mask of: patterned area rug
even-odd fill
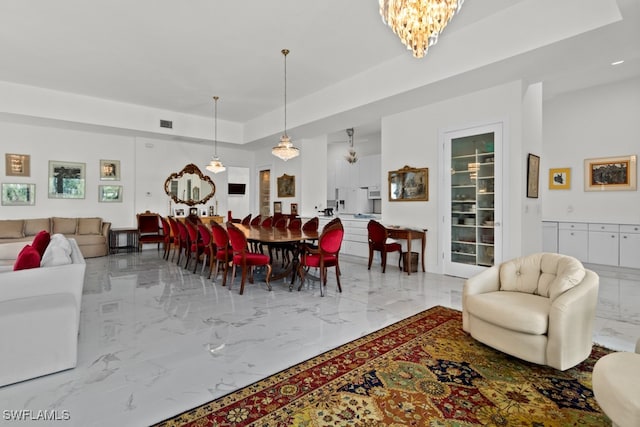
[[[610,351],[595,345],[589,359],[565,372],[524,362],[482,345],[462,331],[461,312],[443,307],[435,307],[287,369],[279,373],[159,424],[163,426],[345,426],[369,427],[398,426],[529,426],[533,427],[564,426],[606,426],[612,424],[596,404],[591,387],[591,372],[596,361]]]

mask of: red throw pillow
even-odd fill
[[[40,260],[41,258],[36,249],[30,245],[26,245],[21,251],[18,256],[14,265],[13,271],[27,269],[36,268],[40,267]]]
[[[38,232],[34,238],[32,245],[38,252],[41,258],[42,257],[50,241],[50,233],[45,230],[41,230],[43,231]]]

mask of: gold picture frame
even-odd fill
[[[549,168],[549,181],[548,188],[551,190],[563,190],[570,189],[571,185],[571,168]]]
[[[273,204],[273,210],[274,214],[277,214],[282,213],[282,202],[278,201],[274,201]]]
[[[429,184],[428,177],[428,168],[414,168],[406,165],[404,168],[397,170],[388,172],[388,193],[389,201],[428,201],[429,192],[428,191]]]
[[[529,153],[527,160],[527,185],[526,198],[539,198],[539,177],[540,157],[536,155]]]
[[[298,204],[296,203],[291,203],[290,206],[290,214],[294,216],[297,216],[298,214]]]
[[[19,154],[5,153],[5,172],[6,176],[15,176],[30,177],[30,155],[24,154]]]
[[[584,161],[585,183],[584,181],[585,191],[635,191],[637,188],[637,155],[586,159]]]
[[[116,160],[100,160],[100,180],[107,180],[120,181],[120,161]]]
[[[277,183],[278,197],[280,198],[291,197],[295,197],[295,176],[288,175],[284,173],[282,176],[277,178]]]

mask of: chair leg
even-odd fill
[[[371,246],[369,248],[369,255],[368,266],[368,270],[372,269],[371,268],[373,257],[373,250]]]
[[[339,292],[342,293],[341,285],[340,280],[339,267],[337,263],[336,266],[336,273],[337,287]]]
[[[246,278],[247,274],[248,267],[243,265],[242,268],[241,286],[240,289],[240,295],[243,295],[245,283]]]
[[[232,271],[231,281],[229,284],[229,290],[231,290],[233,283],[235,279],[236,271],[236,264],[233,264]],[[225,278],[226,280],[226,277]],[[224,284],[223,285],[224,287]]]
[[[386,270],[387,252],[383,250],[381,253],[382,272],[385,273],[386,271]]]
[[[225,261],[223,268],[223,279],[222,286],[226,286],[227,277],[228,273],[229,261]]]
[[[267,273],[265,281],[267,285],[269,291],[272,291],[272,288],[270,284],[270,279],[272,271],[272,266],[269,264],[266,265],[267,271]]]

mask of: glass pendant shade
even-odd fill
[[[287,100],[286,57],[289,52],[288,48],[281,51],[284,57],[284,132],[280,139],[278,145],[272,148],[272,154],[277,157],[285,161],[296,157],[300,154],[300,150],[292,144],[292,143],[286,132],[286,108]]]
[[[460,9],[465,0],[379,0],[380,12],[383,20],[393,31],[407,48],[412,51],[415,58],[422,58],[427,52],[429,47],[437,43],[439,36],[453,17]]]
[[[214,117],[214,155],[211,161],[206,167],[207,170],[217,174],[226,170],[226,168],[223,164],[219,158],[217,154],[217,104],[219,97],[214,95],[213,99],[215,104]]]

